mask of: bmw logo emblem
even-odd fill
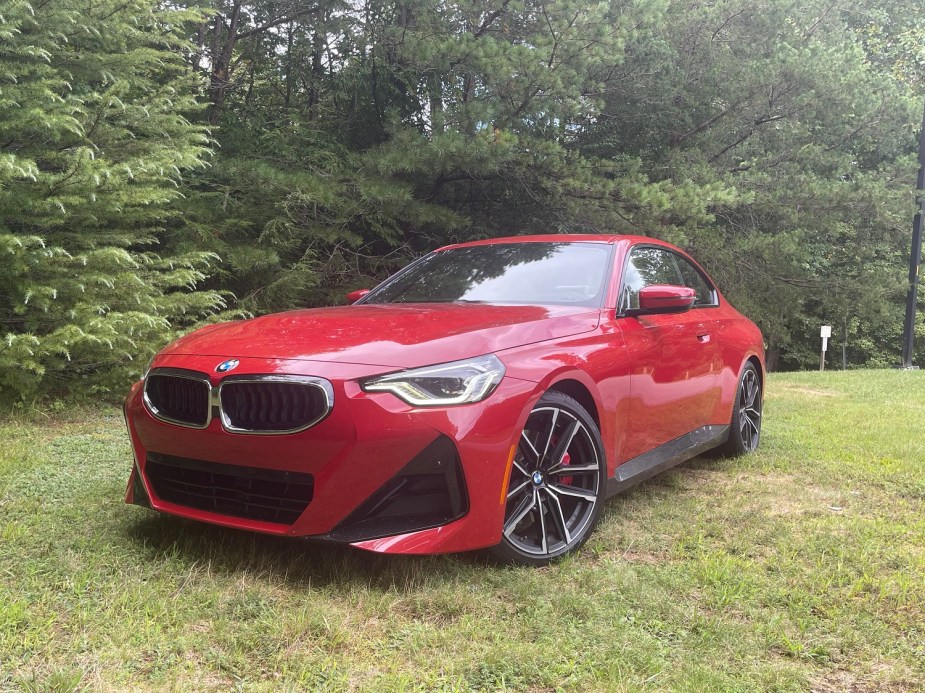
[[[216,372],[223,373],[233,370],[235,368],[239,365],[239,360],[235,359],[230,359],[221,363],[215,368]]]
[[[543,474],[539,471],[534,471],[532,475],[532,480],[535,485],[540,486],[543,482]]]

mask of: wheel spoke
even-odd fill
[[[527,432],[525,429],[521,434],[521,442],[526,444],[519,446],[520,450],[523,452],[525,457],[529,459],[530,463],[535,466],[539,464],[540,454],[532,442],[527,436]],[[527,472],[521,468],[524,474],[527,475]]]
[[[579,430],[583,430],[583,428],[577,420],[573,420],[566,428],[558,441],[552,454],[546,461],[548,465],[548,473],[558,469],[563,461],[568,449]]]
[[[507,501],[508,500],[522,492],[525,488],[529,487],[531,482],[528,480],[523,482],[513,490],[510,490],[506,497]]]
[[[504,525],[504,535],[509,536],[522,520],[536,505],[536,501],[537,495],[535,491],[532,495],[527,496],[518,504],[517,509],[513,514],[510,520]]]
[[[754,374],[750,372],[746,379],[746,408],[753,408],[755,404],[758,390],[757,379]]]
[[[529,477],[529,473],[525,467],[515,458],[512,461],[513,466],[522,474],[526,477]]]
[[[550,492],[578,498],[592,503],[596,501],[596,494],[592,491],[575,487],[570,485],[560,484],[549,484],[547,487]]]
[[[760,430],[756,421],[744,410],[740,414],[740,438],[746,450],[750,451],[756,449]]]
[[[548,542],[546,530],[546,525],[544,515],[545,515],[543,503],[541,494],[537,491],[536,496],[536,504],[539,517],[541,544],[542,553],[548,553]]]
[[[553,522],[560,537],[567,544],[571,542],[571,535],[567,527],[567,525],[559,498],[554,493],[548,492],[548,503]]]
[[[586,474],[589,473],[598,473],[599,467],[596,463],[592,465],[573,465],[562,466],[547,472],[547,476]]]
[[[542,453],[538,458],[538,463],[539,467],[542,467],[547,457],[554,433],[557,420],[558,419],[559,409],[552,409],[552,417],[548,429],[544,434],[545,441]]]

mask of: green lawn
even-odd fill
[[[477,556],[389,557],[196,525],[121,503],[130,457],[120,415],[114,408],[0,423],[0,690],[229,690],[638,690],[925,690],[925,372],[861,371],[774,375],[769,381],[761,452],[739,460],[697,459],[610,502],[598,531],[579,555],[542,570],[494,567]]]

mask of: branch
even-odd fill
[[[501,6],[498,10],[489,13],[486,18],[477,30],[473,34],[474,38],[479,38],[487,31],[497,18],[503,13],[510,1],[511,0],[504,0]]]
[[[320,7],[316,6],[309,8],[300,10],[284,16],[275,18],[266,22],[263,24],[246,31],[236,33],[235,38],[237,40],[248,38],[264,32],[273,27],[290,22],[305,16],[320,11]]]
[[[711,37],[711,42],[715,41],[717,37],[730,23],[734,19],[742,14],[747,10],[744,8],[728,17],[713,33]]]
[[[777,121],[786,118],[794,112],[789,113],[775,115],[767,114],[754,119],[752,127],[746,133],[730,144],[725,147],[709,159],[709,163],[713,163],[728,152],[744,142],[755,133],[760,126],[767,123]]]
[[[706,130],[751,98],[755,92],[751,92],[743,98],[727,107],[705,121],[702,122],[690,130],[680,135],[673,136],[671,139],[671,146],[676,147],[692,137]]]
[[[501,174],[492,174],[481,176],[477,176],[468,172],[462,171],[450,174],[440,174],[434,182],[430,191],[424,200],[429,201],[433,200],[446,183],[468,180],[473,181],[478,181],[495,180],[501,178]]]

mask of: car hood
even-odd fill
[[[252,319],[203,327],[175,341],[160,353],[165,354],[211,355],[225,357],[249,357],[337,362],[401,368],[458,360],[540,341],[574,335],[594,329],[599,322],[600,310],[587,308],[468,304],[412,304],[362,305],[300,310],[268,315]]]

